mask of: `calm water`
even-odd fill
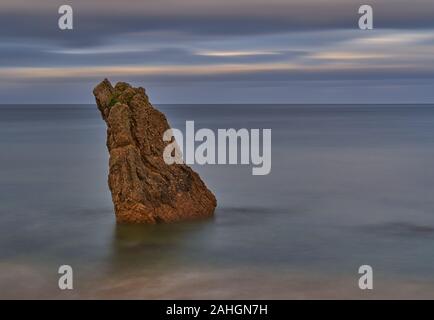
[[[197,128],[272,128],[272,170],[269,176],[252,176],[250,166],[195,166],[219,201],[215,218],[203,221],[153,226],[116,226],[107,183],[108,155],[105,144],[105,125],[93,105],[34,106],[0,106],[0,298],[32,297],[37,298],[245,298],[341,298],[434,297],[434,106],[349,106],[241,105],[161,106],[173,127],[184,128],[185,120],[194,120]],[[75,289],[71,293],[57,290],[57,269],[62,263],[74,267]],[[374,269],[374,292],[362,292],[357,288],[358,266],[369,263]]]

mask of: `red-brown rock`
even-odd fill
[[[119,82],[114,88],[106,78],[93,91],[98,107],[107,126],[107,146],[110,154],[109,167],[109,184],[115,209],[117,221],[121,223],[146,223],[171,222],[213,215],[216,204],[216,200],[213,194],[207,188],[197,173],[185,164],[175,164],[169,165],[164,162],[163,155],[164,149],[169,142],[163,142],[163,133],[170,128],[165,116],[151,105],[143,88],[133,88],[128,83]]]

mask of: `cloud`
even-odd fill
[[[252,35],[309,30],[356,29],[359,16],[357,12],[360,2],[353,0],[296,0],[292,1],[282,0],[263,1],[251,0],[183,0],[180,6],[178,0],[140,1],[111,1],[83,0],[74,1],[73,5],[75,16],[75,28],[73,32],[62,32],[57,28],[58,8],[64,2],[57,0],[40,0],[37,5],[29,6],[28,1],[18,0],[3,0],[0,6],[0,19],[2,26],[0,30],[0,37],[11,37],[47,39],[70,45],[90,45],[106,41],[111,38],[133,32],[177,31],[187,34],[230,37],[240,35]],[[369,2],[374,8],[374,22],[376,28],[408,29],[434,27],[434,2],[430,0],[374,0]]]
[[[434,84],[434,19],[434,2],[430,0],[373,0],[375,30],[362,32],[357,26],[359,1],[349,0],[183,0],[181,6],[178,0],[142,0],[116,1],[76,0],[73,4],[75,18],[73,31],[60,31],[57,27],[57,8],[64,2],[59,0],[40,0],[36,6],[23,0],[3,0],[0,6],[0,82],[4,85],[0,92],[13,100],[13,91],[17,100],[21,98],[20,87],[25,88],[28,95],[41,98],[55,86],[59,92],[65,92],[58,86],[73,87],[82,90],[106,76],[148,84],[162,90],[166,87],[168,97],[174,92],[193,94],[186,86],[200,86],[210,88],[221,85],[225,92],[225,99],[241,99],[242,94],[251,91],[245,89],[235,92],[235,88],[275,88],[282,99],[285,85],[294,87],[313,86],[299,91],[319,95],[324,91],[333,92],[327,83],[335,84],[338,93],[343,84],[356,88],[363,81],[380,82],[386,96],[392,92],[386,83],[398,81],[400,90],[407,85],[405,81],[421,81],[421,87]],[[287,98],[292,100],[293,90],[287,88]],[[413,88],[413,94],[424,92]],[[380,92],[375,88],[375,95],[380,98]],[[431,97],[427,91],[424,98]],[[81,94],[77,92],[72,98]]]
[[[201,56],[222,57],[239,57],[252,56],[273,55],[277,55],[281,53],[274,51],[198,51],[194,54]]]

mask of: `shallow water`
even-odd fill
[[[378,105],[363,106],[267,105],[160,105],[173,127],[183,129],[186,120],[194,120],[196,128],[272,128],[272,172],[266,176],[251,176],[251,166],[193,166],[218,198],[218,208],[213,219],[168,225],[140,226],[116,225],[107,180],[108,155],[105,144],[105,126],[94,105],[38,106],[0,106],[0,297],[68,298],[72,297],[93,298],[322,298],[390,298],[434,297],[434,169],[434,106]],[[64,263],[74,268],[75,290],[61,293],[57,288],[57,268]],[[374,291],[368,293],[358,290],[358,266],[369,263],[374,269]]]

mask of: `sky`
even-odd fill
[[[115,0],[37,0],[2,0],[0,4],[0,96],[3,103],[93,103],[92,88],[105,77],[113,82],[125,81],[145,88],[153,103],[429,103],[434,103],[434,0],[373,0],[366,2],[347,0]],[[374,30],[360,30],[358,26],[358,8],[363,4],[372,5],[374,13]],[[65,3],[74,9],[74,30],[60,30],[58,26],[58,8]]]

